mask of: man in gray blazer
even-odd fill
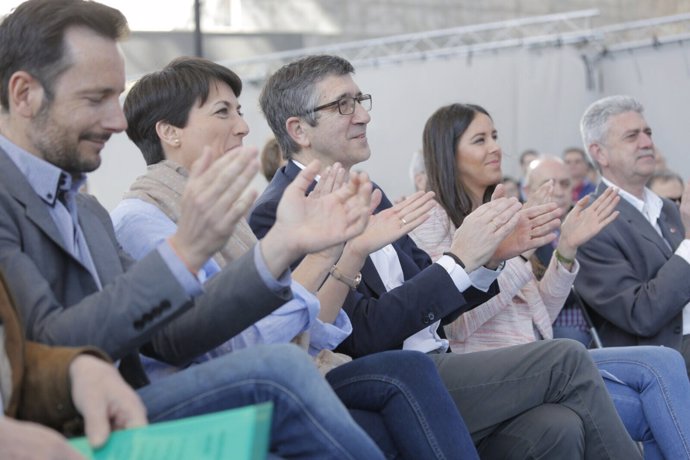
[[[688,364],[690,352],[690,250],[690,185],[686,185],[680,209],[673,202],[659,197],[644,186],[655,170],[654,145],[651,136],[652,132],[643,115],[643,106],[630,96],[613,96],[596,101],[586,111],[581,120],[581,132],[585,147],[602,173],[602,180],[597,189],[596,196],[608,187],[618,187],[622,198],[617,208],[621,216],[579,249],[577,258],[583,266],[576,280],[576,288],[592,310],[604,346],[665,345],[681,351]]]
[[[145,376],[137,371],[138,350],[183,367],[191,358],[220,344],[291,298],[289,264],[306,252],[330,246],[359,233],[366,223],[371,192],[369,181],[358,180],[320,202],[323,209],[316,213],[306,206],[304,195],[318,168],[306,172],[282,206],[282,228],[202,287],[195,274],[208,258],[223,246],[255,196],[242,193],[258,168],[254,149],[233,149],[214,162],[207,151],[192,169],[177,233],[136,264],[119,247],[107,212],[93,198],[77,193],[86,173],[100,166],[100,150],[111,135],[122,131],[127,125],[118,99],[125,86],[124,60],[116,42],[127,32],[127,22],[119,11],[98,3],[79,0],[28,0],[0,23],[0,106],[0,264],[13,290],[28,340],[54,345],[96,345],[120,362],[126,378],[137,387],[146,383]],[[353,420],[304,353],[289,345],[257,348],[225,356],[191,367],[139,390],[152,421],[175,418],[265,401],[273,401],[272,450],[283,456],[298,457],[317,451],[331,457],[380,458],[380,452]],[[324,228],[321,212],[334,213]]]

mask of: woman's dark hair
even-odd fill
[[[489,113],[479,105],[457,103],[439,108],[426,122],[423,134],[423,152],[428,181],[427,188],[435,193],[435,198],[445,210],[455,227],[460,227],[464,219],[472,210],[472,200],[465,186],[459,179],[459,169],[463,165],[457,165],[456,158],[457,147],[460,139],[474,119],[477,113],[482,113],[490,117]],[[483,197],[483,202],[489,201],[496,185],[487,188]]]
[[[206,102],[212,85],[216,82],[226,83],[237,97],[241,96],[242,84],[240,78],[230,69],[206,59],[194,57],[178,57],[161,70],[146,75],[136,82],[129,92],[124,103],[124,111],[128,124],[126,132],[129,138],[135,143],[142,153],[148,166],[166,159],[156,129],[156,123],[162,121],[183,129],[187,124],[190,111],[197,102],[202,105]]]

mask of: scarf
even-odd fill
[[[183,166],[169,160],[164,160],[158,163],[148,166],[146,174],[137,178],[124,196],[125,199],[134,198],[147,202],[157,207],[172,221],[177,224],[181,214],[181,207],[182,195],[188,179],[189,173]],[[242,218],[237,224],[233,233],[224,247],[214,255],[213,259],[221,268],[246,253],[257,241],[246,219]]]

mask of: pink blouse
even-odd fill
[[[576,260],[572,272],[563,267],[553,256],[541,281],[537,281],[532,272],[531,264],[517,257],[507,261],[506,266],[498,278],[500,293],[485,303],[463,314],[451,324],[444,326],[452,351],[458,353],[465,353],[499,348],[532,342],[540,338],[553,338],[552,324],[562,308],[579,269],[579,265]],[[437,203],[431,212],[430,218],[409,234],[419,247],[429,253],[432,260],[436,260],[451,247],[452,237],[456,229],[441,206]]]

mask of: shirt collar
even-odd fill
[[[619,187],[604,177],[602,177],[602,181],[609,187],[618,187],[619,195],[652,222],[656,222],[660,215],[663,206],[663,202],[661,198],[649,189],[646,186],[643,190],[643,199],[640,199]]]
[[[295,159],[291,159],[291,161],[301,170],[303,170],[307,167]],[[320,176],[321,175],[317,174],[314,179],[317,182],[319,182],[320,178]]]
[[[77,180],[74,180],[70,174],[54,165],[30,153],[16,145],[4,136],[0,134],[0,146],[25,177],[36,194],[45,202],[50,206],[54,206],[56,200],[61,192],[71,192],[76,193],[86,180],[86,176],[82,173]]]

